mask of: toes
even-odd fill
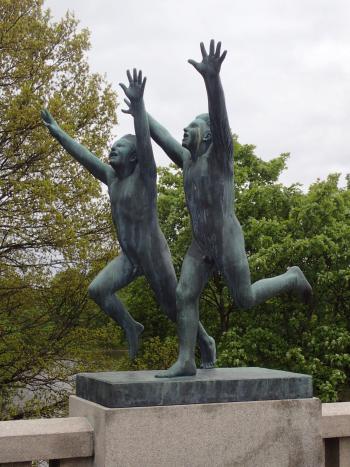
[[[213,362],[210,362],[206,363],[202,363],[200,367],[202,369],[211,369],[215,367],[215,363]]]

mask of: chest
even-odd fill
[[[208,158],[204,156],[195,161],[190,161],[184,169],[184,185],[186,191],[193,191],[195,192],[199,190],[202,191],[206,187],[210,180],[211,174],[210,166]]]
[[[112,210],[118,209],[118,211],[128,212],[134,212],[142,202],[145,198],[145,187],[140,177],[136,176],[138,174],[134,174],[121,180],[116,177],[110,184],[108,188],[109,194]]]

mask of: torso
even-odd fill
[[[118,240],[123,251],[134,265],[140,265],[142,262],[142,253],[148,248],[153,235],[156,235],[160,230],[157,217],[156,194],[156,178],[153,185],[153,180],[145,181],[140,175],[139,167],[136,167],[133,173],[129,176],[123,179],[119,179],[115,174],[109,177],[108,184],[108,190],[111,203],[112,219],[117,231]]]
[[[183,166],[185,196],[191,219],[193,235],[199,246],[203,249],[206,254],[211,254],[215,255],[216,246],[222,234],[223,225],[232,218],[233,212],[233,170],[227,164],[223,164],[217,157],[213,157],[213,145],[211,145],[206,152],[194,161],[190,158],[186,159]],[[221,157],[228,157],[227,154]]]

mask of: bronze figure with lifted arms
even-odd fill
[[[143,99],[146,78],[142,78],[142,72],[134,69],[133,74],[127,72],[129,86],[121,85],[128,99],[129,110],[123,111],[133,115],[136,136],[132,135],[123,136],[113,144],[109,156],[109,164],[104,163],[86,148],[75,141],[62,130],[47,110],[42,110],[42,118],[49,131],[66,150],[94,176],[108,186],[113,221],[116,228],[121,250],[121,254],[107,265],[97,276],[89,286],[89,295],[102,309],[108,315],[124,329],[128,344],[130,358],[134,358],[138,351],[140,335],[144,327],[134,320],[115,293],[141,275],[145,276],[154,292],[161,308],[172,321],[176,322],[176,300],[175,296],[177,281],[168,246],[159,225],[157,213],[157,192],[156,187],[157,173],[151,143],[148,120]],[[206,332],[200,323],[197,323],[198,339],[201,351],[202,367],[211,368],[215,362],[215,342]]]
[[[204,79],[208,100],[209,114],[200,114],[184,130],[184,136],[181,145],[156,121],[149,115],[151,136],[183,171],[185,196],[191,219],[193,239],[184,259],[176,293],[178,313],[178,331],[180,348],[178,360],[172,367],[156,376],[161,377],[187,376],[196,374],[195,348],[199,317],[198,307],[200,294],[215,269],[221,273],[237,305],[242,308],[250,308],[282,293],[290,291],[296,293],[305,303],[311,299],[312,289],[299,267],[295,266],[291,267],[283,274],[272,278],[260,280],[252,284],[245,248],[243,232],[234,210],[233,179],[233,143],[226,108],[224,94],[220,78],[220,69],[226,55],[226,51],[221,54],[221,42],[216,45],[212,39],[208,54],[202,42],[200,46],[202,55],[202,62],[189,61]]]

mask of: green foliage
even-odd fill
[[[154,370],[168,368],[176,361],[178,354],[178,343],[176,337],[167,337],[163,340],[156,336],[145,341],[141,349],[140,356],[132,363],[125,361],[121,362],[120,369],[141,370],[147,370],[145,369]]]
[[[236,212],[244,230],[247,252],[253,281],[283,273],[291,264],[300,265],[314,288],[315,304],[311,309],[304,306],[293,296],[288,294],[274,299],[251,310],[239,310],[234,303],[220,275],[215,275],[203,292],[200,306],[202,320],[219,344],[219,366],[255,365],[309,373],[313,375],[315,391],[324,401],[336,400],[341,397],[349,374],[350,258],[350,188],[338,188],[339,175],[331,175],[324,181],[316,181],[305,194],[298,185],[284,186],[277,181],[281,173],[285,169],[288,155],[284,154],[267,162],[255,156],[253,145],[240,145],[235,139],[235,180]],[[162,168],[160,172],[159,187],[159,210],[162,227],[169,242],[178,272],[191,237],[189,219],[185,206],[181,172],[173,168],[168,169]]]
[[[299,341],[287,340],[285,331],[282,327],[281,333],[268,327],[253,327],[245,329],[232,328],[224,334],[219,346],[219,353],[218,366],[228,367],[249,366],[266,367],[299,372],[312,375],[315,390],[317,394],[324,402],[328,402],[337,400],[346,380],[350,362],[349,348],[350,340],[350,333],[345,329],[335,325],[318,325],[315,321],[301,336]]]
[[[312,185],[307,193],[303,193],[298,186],[285,187],[277,183],[276,168],[284,169],[285,156],[265,164],[262,176],[240,175],[240,169],[244,166],[244,174],[250,174],[246,164],[251,164],[252,171],[261,165],[250,156],[245,160],[241,159],[242,154],[246,157],[247,147],[243,153],[239,149],[237,156],[237,171],[240,183],[236,189],[238,217],[243,226],[253,281],[284,272],[289,265],[296,264],[302,268],[314,289],[315,303],[311,309],[304,307],[293,296],[285,295],[271,300],[265,304],[248,311],[234,310],[230,320],[230,328],[222,338],[219,349],[219,364],[223,366],[251,365],[271,367],[308,373],[313,375],[316,394],[324,401],[333,401],[339,398],[349,375],[349,354],[350,270],[350,189],[338,187],[339,175],[331,175],[324,181],[318,181]],[[271,164],[271,175],[268,177],[268,164]]]
[[[85,54],[89,47],[89,33],[85,30],[77,30],[77,20],[69,13],[58,23],[52,21],[48,12],[43,10],[41,0],[3,0],[0,6],[0,214],[0,370],[1,416],[6,418],[7,404],[12,392],[30,386],[33,390],[50,385],[53,380],[65,378],[73,369],[58,363],[65,357],[70,341],[70,330],[81,325],[80,318],[83,312],[88,316],[91,307],[86,298],[87,274],[95,260],[111,249],[112,240],[107,198],[101,194],[100,184],[69,157],[54,141],[41,122],[40,109],[47,105],[65,129],[99,155],[106,147],[116,120],[116,94],[100,75],[90,73]],[[52,279],[56,271],[62,272]]]
[[[122,331],[86,296],[89,281],[119,252],[112,229],[107,198],[101,191],[99,183],[69,157],[53,140],[41,123],[39,113],[42,106],[48,106],[63,128],[98,155],[106,148],[116,116],[116,95],[100,75],[90,73],[86,59],[89,42],[88,31],[77,29],[77,21],[70,13],[57,23],[53,23],[39,0],[4,0],[0,6],[0,33],[2,45],[0,49],[0,236],[0,410],[2,419],[64,412],[67,394],[72,388],[71,375],[79,371],[157,369],[169,367],[177,358],[177,342],[174,325],[167,320],[157,305],[153,293],[142,277],[119,293],[134,318],[146,325],[139,357],[132,364],[127,358]],[[303,307],[291,294],[277,297],[251,310],[239,310],[233,301],[220,275],[215,274],[203,292],[200,303],[201,319],[218,344],[219,366],[255,365],[313,374],[316,393],[324,402],[343,398],[350,367],[350,179],[347,175],[347,188],[339,188],[339,176],[335,174],[313,184],[305,194],[297,184],[287,187],[278,182],[280,174],[286,169],[288,153],[266,162],[256,156],[253,145],[240,145],[234,136],[236,213],[244,231],[247,251],[253,281],[283,273],[288,266],[295,264],[302,268],[314,289],[315,302],[312,308]],[[179,276],[183,258],[191,240],[190,218],[186,208],[181,171],[173,167],[159,169],[158,192],[158,209],[160,223],[171,250],[176,271]],[[16,405],[9,403],[22,389],[33,391]]]

